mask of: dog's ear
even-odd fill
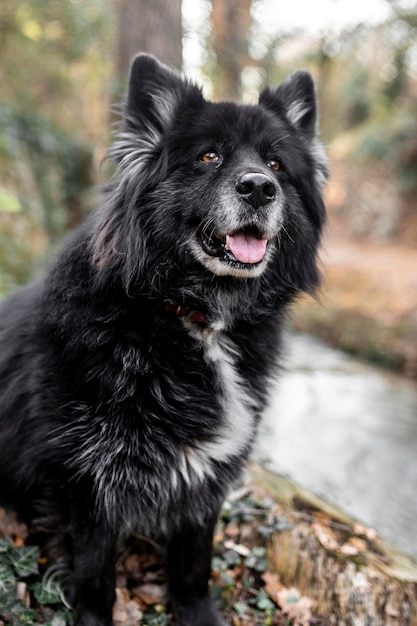
[[[133,60],[130,71],[128,91],[125,106],[125,118],[127,123],[134,122],[135,126],[142,121],[147,128],[150,123],[160,131],[170,124],[175,108],[177,100],[177,92],[181,87],[182,82],[179,76],[152,56],[147,54],[140,54]]]
[[[259,103],[280,116],[284,115],[295,128],[303,133],[308,139],[312,140],[317,135],[317,109],[315,87],[313,79],[310,73],[306,71],[297,71],[288,77],[277,89],[273,90],[269,88],[264,89],[260,96]]]
[[[133,61],[130,72],[128,91],[123,107],[123,118],[117,133],[115,142],[109,152],[109,156],[118,164],[120,169],[129,173],[134,168],[136,173],[152,161],[157,152],[164,134],[173,126],[177,112],[187,104],[195,108],[203,98],[200,89],[182,78],[179,74],[159,62],[153,56],[146,54],[139,54]],[[152,172],[149,166],[148,170],[150,177]]]
[[[158,135],[170,128],[179,106],[183,101],[193,93],[201,96],[200,90],[186,81],[177,73],[158,61],[154,56],[142,53],[133,60],[130,71],[128,92],[124,109],[126,124],[131,124],[137,129],[143,127],[147,130],[154,129]]]

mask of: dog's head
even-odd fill
[[[125,283],[138,282],[141,272],[169,274],[169,268],[176,267],[181,272],[200,270],[213,276],[231,276],[235,278],[258,278],[270,266],[280,264],[280,277],[302,289],[314,285],[315,253],[324,216],[322,186],[326,176],[326,159],[317,138],[317,116],[314,84],[309,72],[295,72],[275,90],[267,88],[261,93],[258,105],[250,106],[205,101],[199,88],[185,80],[152,57],[142,54],[132,64],[122,126],[111,154],[119,167],[108,205],[104,212],[95,245],[95,256],[99,267],[112,261],[124,265]],[[296,258],[311,267],[303,272],[311,276],[303,281],[301,268],[295,269]]]

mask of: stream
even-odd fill
[[[267,412],[255,454],[255,460],[267,460],[267,466],[336,505],[354,518],[373,528],[393,545],[417,559],[417,385],[403,378],[372,366],[326,346],[316,339],[306,335],[290,335],[286,339],[284,370],[274,391],[270,408]]]

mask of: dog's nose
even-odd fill
[[[235,185],[236,190],[241,199],[252,205],[255,209],[268,203],[274,200],[276,195],[277,190],[275,182],[271,177],[261,172],[249,172],[240,176],[236,182]]]

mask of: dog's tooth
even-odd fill
[[[230,236],[228,235],[226,235],[225,242],[225,248],[226,250],[230,250]]]

